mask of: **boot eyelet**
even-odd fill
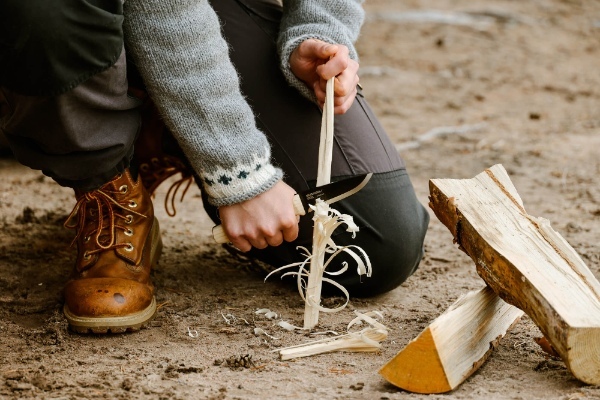
[[[127,236],[133,236],[134,232],[132,229],[129,228],[125,230],[124,233]]]
[[[84,251],[83,259],[85,260],[89,260],[91,258],[91,254],[90,256],[87,251],[85,253]]]
[[[139,166],[139,169],[144,172],[148,172],[150,168],[148,164],[146,163],[144,163]]]
[[[85,236],[83,240],[85,244],[86,243],[89,242],[91,238],[90,236]]]
[[[126,247],[124,247],[124,250],[128,252],[132,252],[134,250],[134,246],[130,243],[129,244],[128,242]]]
[[[120,185],[119,191],[120,193],[125,194],[128,192],[128,186],[126,185],[122,185],[121,187]]]
[[[151,159],[151,163],[155,165],[156,166],[160,166],[160,161],[157,157]]]
[[[126,224],[130,224],[132,223],[134,218],[133,215],[126,215],[125,218],[125,222]]]
[[[130,208],[136,208],[138,205],[135,201],[131,200],[130,200],[128,204]]]

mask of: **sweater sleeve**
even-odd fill
[[[125,19],[124,27],[127,50],[132,57],[144,80],[148,90],[167,125],[179,143],[195,171],[201,178],[211,204],[219,206],[232,204],[247,200],[271,188],[282,176],[282,171],[270,164],[270,147],[264,134],[257,129],[252,111],[240,92],[238,76],[229,58],[228,47],[221,34],[219,21],[215,12],[206,0],[127,0],[124,4]]]
[[[358,37],[364,18],[364,11],[362,7],[363,0],[283,0],[283,13],[277,45],[280,58],[280,66],[288,82],[310,100],[316,101],[314,94],[305,84],[292,73],[289,63],[290,56],[299,44],[308,39],[318,39],[333,44],[341,44],[348,47],[352,59],[358,61],[358,56],[354,44]]]

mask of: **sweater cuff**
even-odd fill
[[[225,169],[218,167],[210,172],[204,171],[200,174],[203,182],[203,186],[208,196],[209,203],[214,206],[218,207],[242,202],[250,199],[272,188],[283,176],[282,170],[273,166],[269,161],[268,152],[266,156],[255,156],[251,162],[247,164],[238,164],[234,169]]]

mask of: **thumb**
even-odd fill
[[[334,55],[335,55],[338,50],[338,46],[333,44],[330,44],[325,42],[321,42],[320,45],[320,55],[319,53],[320,58],[328,58]]]
[[[336,54],[338,50],[338,46],[333,44],[328,43],[317,39],[313,39],[306,42],[307,45],[306,52],[318,58],[327,59]]]

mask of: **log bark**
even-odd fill
[[[502,301],[488,286],[479,290],[468,293],[460,298],[447,310],[427,327],[421,334],[406,345],[396,356],[380,369],[379,373],[392,384],[408,391],[427,394],[448,392],[456,388],[482,365],[505,334],[523,315],[522,311]]]
[[[576,252],[561,235],[554,231],[547,220],[528,215],[519,196],[506,171],[501,165],[496,165],[471,179],[435,179],[430,181],[430,205],[439,219],[452,233],[460,248],[472,258],[476,265],[478,273],[491,288],[505,301],[523,310],[537,325],[577,379],[590,384],[600,385],[600,284]]]

